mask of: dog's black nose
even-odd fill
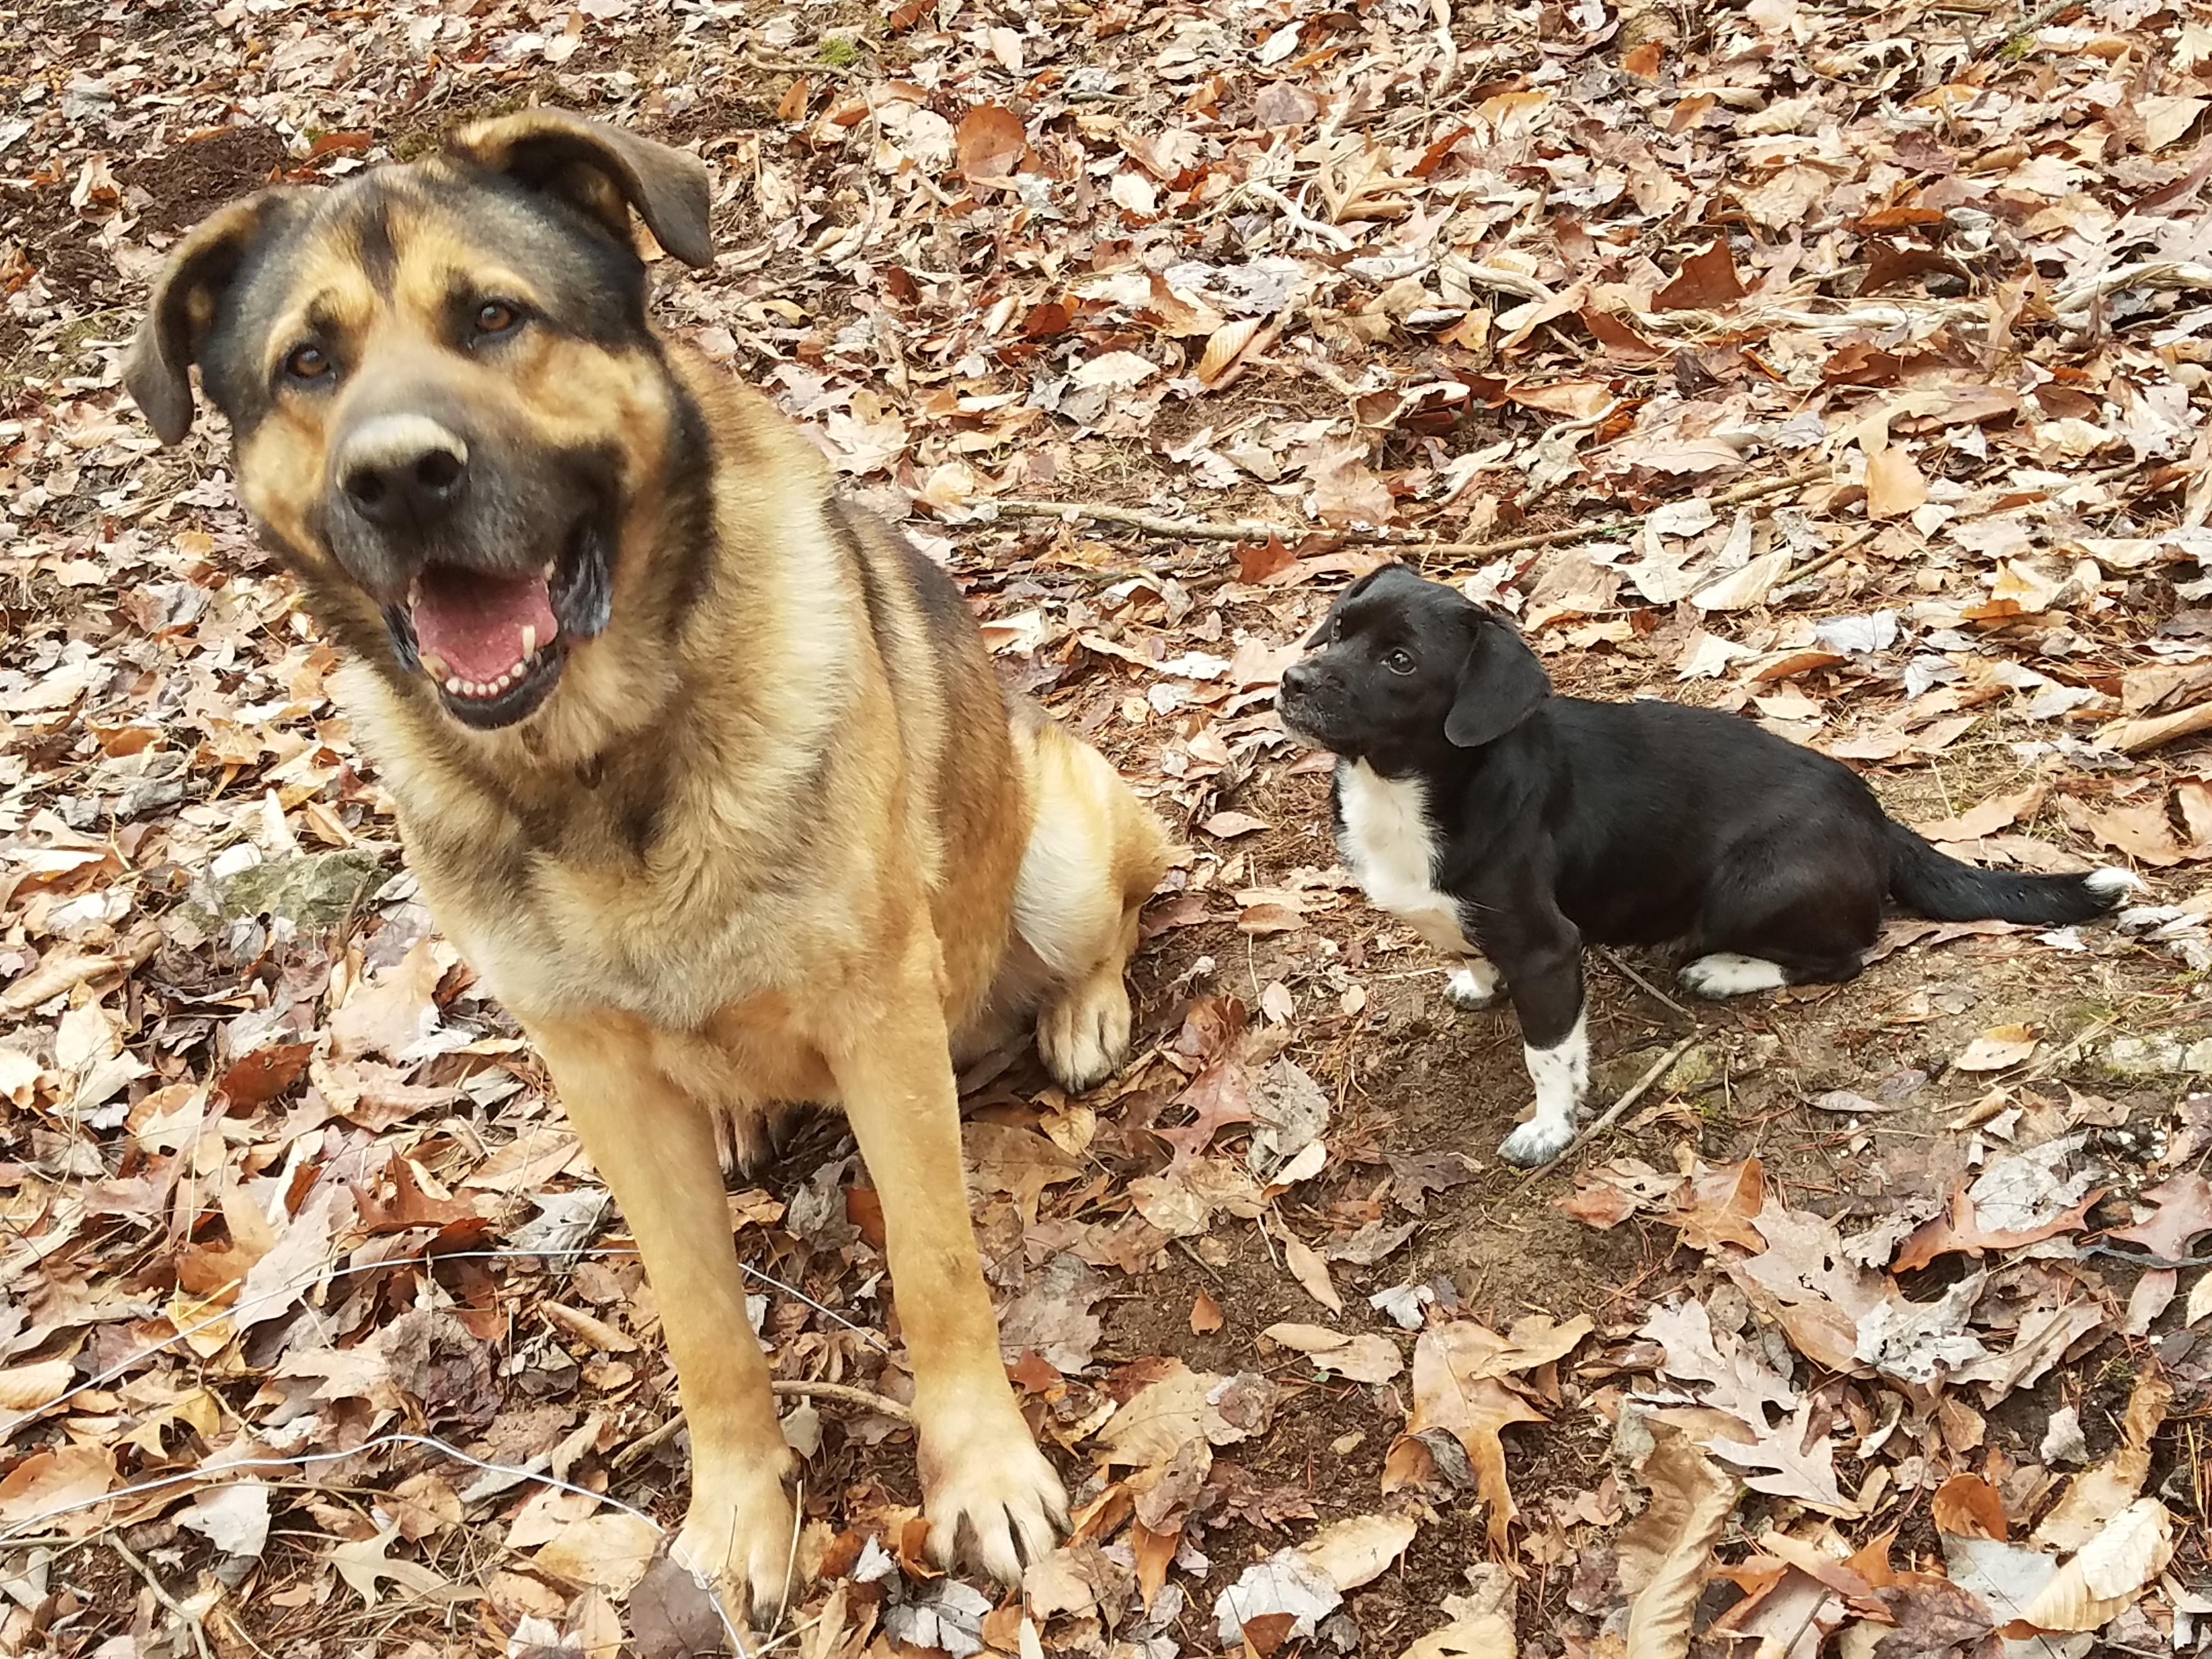
[[[1299,695],[1308,689],[1313,672],[1307,663],[1301,661],[1287,665],[1280,674],[1279,685],[1281,691]]]
[[[457,501],[466,483],[468,453],[465,441],[435,421],[419,415],[389,415],[368,421],[346,439],[337,458],[337,476],[349,507],[363,520],[383,529],[426,529],[444,517]]]

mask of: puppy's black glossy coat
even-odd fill
[[[1338,834],[1349,863],[1376,902],[1412,921],[1434,945],[1469,957],[1471,975],[1454,982],[1463,1000],[1486,996],[1501,974],[1520,1019],[1538,1094],[1539,1119],[1507,1142],[1508,1157],[1540,1163],[1571,1139],[1584,1066],[1579,951],[1583,941],[1686,946],[1685,984],[1708,995],[1854,977],[1881,928],[1887,898],[1936,920],[1993,918],[2051,926],[2106,912],[2134,879],[2121,870],[2059,877],[1990,872],[1954,860],[1886,815],[1867,784],[1842,764],[1728,714],[1660,702],[1608,703],[1553,696],[1543,670],[1509,622],[1402,566],[1386,566],[1348,588],[1310,642],[1322,648],[1284,673],[1279,706],[1287,730],[1340,756],[1334,793]]]

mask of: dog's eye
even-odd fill
[[[481,304],[474,313],[473,325],[478,337],[503,335],[516,327],[521,320],[520,312],[514,307],[504,301],[491,301]]]
[[[293,379],[304,381],[313,381],[328,378],[335,370],[325,350],[313,345],[301,345],[289,354],[284,365],[286,374]]]
[[[1416,665],[1413,656],[1402,647],[1391,651],[1384,659],[1385,665],[1396,674],[1408,675],[1413,672]]]

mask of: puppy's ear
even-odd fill
[[[1550,682],[1536,657],[1510,623],[1479,607],[1470,616],[1471,647],[1461,671],[1453,706],[1446,717],[1445,735],[1455,746],[1473,749],[1493,741],[1524,721],[1551,693]]]
[[[262,191],[224,206],[199,224],[179,243],[152,289],[149,306],[124,362],[121,379],[164,445],[175,445],[185,436],[192,423],[194,407],[189,370],[199,355],[223,292],[235,277],[256,235],[289,192],[280,189]]]
[[[600,221],[627,246],[632,241],[629,215],[633,208],[666,251],[696,269],[714,261],[708,221],[710,198],[707,170],[697,156],[567,112],[540,108],[471,124],[447,139],[447,151],[490,171],[507,174],[528,188],[558,197]]]
[[[1386,563],[1357,580],[1339,596],[1316,629],[1304,641],[1304,649],[1314,649],[1328,644],[1335,616],[1343,605],[1373,585],[1386,571],[1404,567]]]

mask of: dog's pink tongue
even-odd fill
[[[544,580],[537,576],[502,577],[435,567],[422,573],[412,612],[420,652],[443,658],[452,674],[469,682],[495,679],[527,656],[522,630],[532,628],[537,647],[550,643],[558,631]]]

